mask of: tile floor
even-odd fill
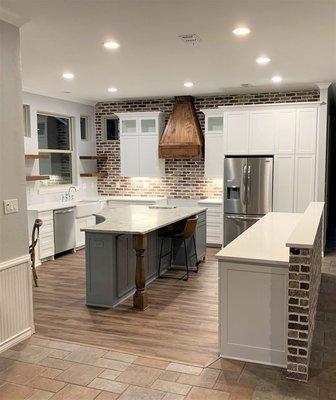
[[[286,380],[282,369],[235,361],[220,359],[204,368],[154,358],[137,356],[107,349],[45,338],[37,335],[0,355],[0,400],[94,400],[229,400],[336,400],[336,253],[330,253],[323,259],[323,271],[316,328],[311,363],[311,378],[307,384]]]

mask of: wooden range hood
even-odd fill
[[[159,144],[159,158],[169,159],[176,158],[190,158],[197,159],[202,158],[204,140],[194,104],[194,100],[192,96],[180,96],[175,98],[175,104],[164,131]]]

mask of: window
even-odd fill
[[[23,105],[23,120],[24,136],[27,137],[31,137],[30,120],[30,109],[29,105]]]
[[[118,140],[119,138],[119,130],[118,121],[119,123],[118,117],[114,115],[115,116],[106,116],[102,117],[102,122],[101,120],[102,125],[102,129],[103,137],[106,140]]]
[[[40,152],[48,155],[48,158],[39,160],[40,175],[50,175],[50,180],[41,181],[41,184],[49,186],[51,185],[68,184],[72,184],[72,123],[71,118],[67,117],[43,114],[37,114],[38,147]]]
[[[81,140],[86,141],[84,140],[89,140],[88,128],[89,122],[89,117],[85,116],[81,116],[80,119],[80,128]]]

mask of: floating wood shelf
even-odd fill
[[[80,156],[79,158],[82,160],[96,160],[105,161],[107,160],[107,156],[102,156],[98,155],[96,156]]]
[[[80,177],[99,177],[104,178],[108,176],[107,172],[92,172],[88,173],[82,173],[81,172]]]
[[[38,154],[25,154],[25,159],[28,160],[44,159],[48,159],[48,154],[42,153]]]
[[[46,175],[39,175],[35,176],[29,175],[31,176],[26,176],[26,181],[32,181],[45,180],[49,180],[50,178],[50,176]]]

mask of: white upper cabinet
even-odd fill
[[[294,160],[294,155],[276,155],[274,158],[274,174],[273,197],[273,211],[278,212],[293,212],[294,204],[294,171],[295,167]]]
[[[120,120],[120,131],[121,135],[133,135],[137,133],[137,120],[136,118],[132,118],[130,119],[124,119]]]
[[[206,133],[223,133],[223,128],[224,124],[223,119],[223,114],[219,115],[208,116],[206,120]]]
[[[293,154],[295,151],[295,145],[296,123],[296,110],[290,109],[281,109],[275,111],[275,154]]]
[[[250,112],[250,124],[249,147],[249,153],[252,154],[264,155],[269,154],[274,154],[274,136],[275,114],[273,110],[257,110]]]
[[[224,136],[216,134],[206,134],[205,137],[205,177],[210,178],[223,178],[224,158]]]
[[[313,108],[303,108],[297,110],[296,138],[296,153],[302,154],[305,153],[315,153],[316,144],[317,122],[317,109],[312,107]]]
[[[120,120],[120,151],[121,175],[125,177],[159,177],[164,175],[164,159],[159,159],[158,150],[159,142],[164,124],[164,114],[160,112],[132,112],[128,113],[117,113]]]
[[[139,163],[139,140],[138,136],[134,135],[133,136],[129,135],[125,135],[120,137],[120,149],[121,171],[121,176],[126,177],[133,177],[140,176],[139,173],[140,164]]]
[[[249,111],[233,111],[231,112],[225,112],[225,126],[226,154],[238,154],[243,155],[248,154],[249,148]]]
[[[150,135],[142,137],[139,141],[139,176],[146,177],[156,177],[161,175],[161,164],[163,160],[160,160],[157,155],[157,151],[159,144],[159,140],[157,135]]]
[[[149,117],[145,118],[141,118],[140,121],[140,133],[144,135],[149,134],[155,134],[157,131],[157,120],[154,118]]]

